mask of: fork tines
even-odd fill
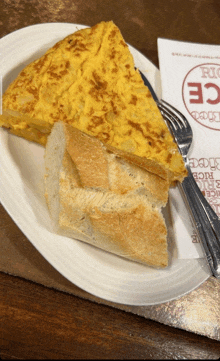
[[[173,127],[173,128],[177,130],[179,128],[190,128],[190,126],[184,115],[174,107],[170,104],[163,100],[159,100],[161,101],[157,101],[158,108],[159,108],[163,116]]]

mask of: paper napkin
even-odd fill
[[[219,217],[220,217],[220,46],[183,42],[159,38],[158,43],[159,63],[161,79],[162,93],[162,98],[171,104],[186,116],[191,125],[193,132],[193,142],[189,154],[190,165],[195,179],[204,195]],[[184,203],[177,187],[170,191],[170,203],[178,254],[178,258],[199,258],[204,257],[202,249]]]

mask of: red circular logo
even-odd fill
[[[215,130],[220,131],[220,64],[205,63],[197,66],[193,68],[189,71],[184,79],[182,89],[182,95],[185,106],[191,117],[200,124],[205,127]]]

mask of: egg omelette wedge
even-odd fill
[[[100,140],[111,150],[130,161],[165,179],[168,177],[171,185],[177,180],[182,181],[187,173],[181,156],[149,90],[144,84],[139,72],[135,67],[133,57],[118,28],[112,21],[104,22],[104,21],[92,27],[80,30],[59,41],[40,58],[27,65],[10,85],[4,94],[2,99],[3,111],[0,117],[0,126],[7,128],[12,133],[45,146],[54,123],[60,120],[65,122],[88,134],[96,137]]]

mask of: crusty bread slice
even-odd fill
[[[111,152],[103,145],[101,141],[78,130],[63,122],[57,122],[53,128],[53,133],[48,139],[48,143],[45,153],[45,158],[46,168],[51,168],[53,163],[58,161],[63,162],[64,168],[71,165],[66,161],[67,156],[64,157],[64,150],[68,153],[72,159],[75,170],[75,179],[77,174],[78,187],[105,192],[110,191],[119,194],[125,194],[129,192],[147,196],[150,201],[159,207],[165,206],[168,199],[169,181],[128,162]],[[60,164],[57,166],[60,168]]]
[[[119,196],[112,195],[111,199],[107,199],[103,204],[97,207],[92,206],[86,209],[86,214],[89,215],[93,231],[93,236],[95,240],[94,245],[116,254],[134,261],[157,267],[163,267],[167,266],[168,262],[167,243],[166,238],[167,232],[164,220],[159,210],[150,204],[145,196],[137,196],[133,195],[121,197],[121,203]]]
[[[80,240],[107,251],[134,261],[157,267],[165,267],[168,263],[168,259],[165,222],[161,213],[160,208],[166,204],[169,186],[168,181],[130,164],[108,151],[99,140],[83,133],[62,122],[56,122],[48,139],[45,154],[45,162],[46,170],[45,181],[46,197],[55,231],[60,234]],[[93,171],[96,167],[100,171],[99,160],[101,167],[104,163],[103,174]],[[85,160],[85,156],[89,156],[88,149],[90,153],[90,160]],[[104,183],[98,182],[100,177],[104,178]],[[93,147],[96,157],[92,157]],[[82,147],[77,149],[77,145]]]

